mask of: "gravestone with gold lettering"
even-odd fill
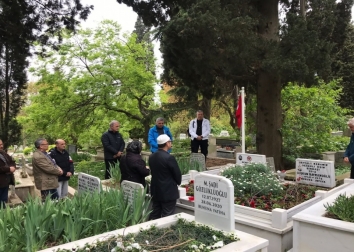
[[[78,175],[78,193],[87,192],[87,193],[100,192],[101,186],[101,182],[99,178],[88,174],[82,173],[80,172]]]
[[[210,225],[216,228],[229,232],[235,230],[234,215],[234,186],[230,180],[221,176],[200,173],[195,177],[194,184],[194,191],[195,221],[204,224]]]
[[[315,160],[307,159],[302,159],[298,158],[296,161],[296,182],[304,184],[332,188],[336,186],[335,180],[335,176],[334,161]]]

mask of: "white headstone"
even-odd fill
[[[222,137],[229,137],[230,136],[228,131],[227,130],[223,130],[221,131],[219,136]]]
[[[183,133],[182,132],[179,136],[179,139],[182,140],[187,139],[187,135]]]
[[[203,173],[199,173],[195,178],[194,183],[194,191],[195,213],[195,221],[204,224],[210,225],[227,232],[233,231],[235,229],[234,214],[234,186],[230,180],[222,176],[212,175]]]
[[[336,185],[335,180],[335,176],[334,161],[315,160],[307,159],[302,159],[298,158],[296,161],[296,181],[299,183],[318,186],[333,188]]]
[[[266,156],[264,155],[255,154],[243,153],[237,153],[236,156],[236,164],[243,165],[241,164],[256,163],[261,163],[265,164],[267,163]]]
[[[100,192],[101,186],[101,182],[99,178],[88,174],[82,173],[80,172],[78,175],[78,193],[87,192],[92,193],[96,191]]]
[[[121,183],[121,189],[128,200],[128,204],[132,204],[134,200],[134,196],[138,194],[141,194],[141,196],[144,192],[144,188],[142,184],[129,181],[125,180],[124,179]]]

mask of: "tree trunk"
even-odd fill
[[[276,69],[270,70],[261,69],[258,71],[257,90],[257,152],[265,155],[268,157],[273,157],[274,159],[276,169],[282,169],[282,139],[280,130],[282,125],[281,122],[281,90],[282,88],[279,75],[277,74]],[[263,0],[256,4],[261,15],[258,32],[261,38],[265,40],[265,44],[272,41],[279,41],[279,35],[278,30],[279,26],[278,9],[278,0]],[[264,51],[264,59],[266,59],[268,52]]]
[[[201,105],[201,109],[203,112],[204,117],[209,120],[210,120],[211,112],[211,99],[203,98]]]

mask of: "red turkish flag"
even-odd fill
[[[241,128],[242,122],[242,99],[241,94],[238,99],[238,105],[236,111],[235,116],[237,123],[238,128]]]

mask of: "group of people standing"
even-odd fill
[[[150,192],[153,204],[150,219],[155,219],[171,215],[175,212],[176,201],[179,197],[178,187],[181,183],[182,176],[176,160],[174,156],[169,154],[171,153],[173,137],[169,128],[163,124],[165,124],[164,118],[156,118],[156,125],[149,129],[148,140],[151,153],[147,166],[145,162],[141,157],[142,145],[140,141],[134,140],[127,145],[126,154],[122,155],[125,145],[122,135],[119,132],[120,125],[118,121],[111,121],[109,130],[102,135],[101,139],[104,151],[106,170],[106,179],[110,178],[110,170],[119,162],[119,166],[122,176],[121,180],[126,180],[139,183],[145,186],[145,177],[151,174],[151,181]],[[206,157],[208,153],[208,139],[210,132],[210,125],[209,121],[203,117],[203,111],[199,110],[196,118],[191,121],[189,125],[189,132],[191,136],[191,151],[197,153],[200,147],[201,151]]]

